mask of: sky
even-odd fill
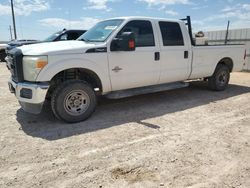
[[[41,40],[46,38],[53,33],[64,28],[71,29],[88,29],[101,20],[114,17],[127,16],[140,16],[157,17],[173,19],[180,19],[190,15],[192,20],[193,30],[196,31],[204,31],[225,30],[229,19],[231,24],[230,29],[241,28],[250,28],[250,0],[132,0],[49,0],[13,0],[16,18],[16,26],[18,39],[36,39]],[[9,25],[12,25],[12,21],[10,4],[10,0],[0,0],[0,41],[5,41],[10,40],[10,36]]]

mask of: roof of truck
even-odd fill
[[[166,18],[150,17],[140,16],[129,16],[125,17],[117,17],[106,19],[105,20],[120,19],[130,20],[137,19],[141,19],[154,20],[159,21],[157,20],[167,21],[174,22],[183,23],[183,21],[179,20],[170,19]]]

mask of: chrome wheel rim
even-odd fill
[[[90,104],[90,99],[88,95],[84,91],[78,90],[76,90],[71,92],[65,97],[64,104],[64,108],[67,113],[74,116],[78,116],[84,114],[87,110]]]

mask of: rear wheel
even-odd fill
[[[219,64],[216,68],[216,69],[213,75],[209,78],[208,79],[208,84],[210,89],[217,91],[222,91],[226,89],[228,85],[230,78],[230,71],[227,65]]]
[[[82,121],[87,119],[94,112],[96,105],[96,96],[94,91],[86,82],[77,80],[71,80],[63,83],[55,89],[55,90],[52,95],[51,99],[51,103],[52,109],[54,113],[57,118],[69,123],[73,123]]]

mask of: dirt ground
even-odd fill
[[[7,85],[9,74],[4,64],[0,64],[0,187],[94,187],[101,188],[112,187],[116,188],[121,187],[192,187],[196,188],[227,187],[233,188],[239,187],[250,188],[250,73],[233,73],[229,88],[223,92],[213,92],[208,90],[203,83],[194,83],[188,88],[116,100],[100,99],[99,104],[96,111],[90,119],[84,122],[75,124],[65,124],[55,119],[48,104],[39,116],[26,113],[21,109],[14,95],[9,93]]]

